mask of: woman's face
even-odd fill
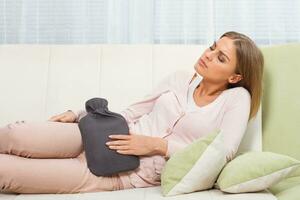
[[[237,61],[236,54],[236,50],[234,45],[233,40],[227,37],[223,37],[220,39],[211,46],[205,50],[201,57],[199,58],[194,66],[195,69],[202,77],[211,82],[220,84],[221,83],[227,84],[228,83],[233,83],[237,82],[241,79],[241,75],[235,74],[236,63]]]

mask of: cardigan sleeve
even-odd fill
[[[230,101],[233,102],[226,110],[220,128],[220,132],[223,136],[224,145],[226,150],[226,160],[228,161],[232,160],[237,152],[238,148],[245,133],[247,128],[249,118],[251,103],[251,96],[249,92],[245,88],[239,87],[234,98]]]
[[[72,111],[75,115],[76,117],[74,122],[77,123],[78,123],[80,119],[86,115],[87,113],[85,110],[81,109],[79,110],[69,110],[67,111]]]
[[[151,112],[156,101],[160,96],[162,94],[167,91],[169,91],[172,86],[174,83],[176,77],[175,77],[178,72],[179,71],[172,73],[167,76],[157,85],[154,88],[151,92],[151,93],[145,96],[139,101],[136,102],[132,104],[122,111],[120,113],[126,120],[129,123],[135,122],[142,116]]]

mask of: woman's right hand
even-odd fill
[[[75,122],[76,118],[76,115],[70,110],[67,111],[58,115],[52,116],[48,121],[58,122],[71,123]]]

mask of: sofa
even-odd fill
[[[179,70],[193,70],[193,65],[206,47],[205,45],[87,45],[0,45],[0,88],[2,92],[0,100],[0,126],[19,120],[39,121],[48,119],[53,115],[69,110],[84,109],[84,103],[87,99],[98,96],[108,99],[110,110],[118,112],[148,93],[159,81],[170,73]],[[249,151],[270,151],[288,155],[300,160],[300,137],[299,133],[300,119],[300,93],[296,85],[297,72],[300,72],[300,68],[296,58],[300,51],[300,44],[288,44],[261,47],[265,58],[264,93],[261,106],[256,118],[249,122],[245,135],[238,150],[238,154]],[[218,200],[229,199],[242,200],[253,199],[258,200],[262,199],[267,200],[271,199],[287,200],[300,199],[300,169],[268,190],[253,193],[233,194],[224,193],[215,188],[209,190],[169,197],[162,197],[160,186],[145,188],[140,188],[117,191],[73,194],[0,194],[0,199],[57,199],[61,198],[92,199],[100,198],[115,199],[123,198],[128,199],[193,199]]]
[[[269,151],[287,155],[300,160],[300,90],[297,84],[299,80],[300,66],[297,58],[300,56],[300,44],[296,43],[295,44],[275,45],[277,46],[263,47],[262,50],[265,58],[264,83],[264,93],[262,103],[262,119],[263,151]],[[291,174],[285,179],[280,182],[269,189],[279,200],[296,200],[300,199],[300,168]]]

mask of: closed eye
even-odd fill
[[[225,54],[221,51],[219,51],[219,53],[218,60],[223,63],[227,60],[226,59],[225,60],[223,56],[221,55]],[[216,42],[214,41],[213,45],[212,45],[209,47],[211,51],[215,50],[216,46]]]

